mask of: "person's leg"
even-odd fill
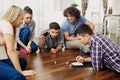
[[[85,52],[88,52],[89,50],[88,46],[86,46],[81,43],[80,42],[79,40],[76,40],[72,41],[66,41],[66,49],[78,49],[83,48],[84,53]]]
[[[69,49],[80,49],[81,46],[83,48],[84,47],[82,43],[81,43],[77,40],[73,40],[75,41],[66,41],[66,48]]]
[[[0,80],[26,80],[25,76],[16,70],[12,67],[5,63],[0,61]]]
[[[31,46],[31,51],[32,49],[31,53],[33,53],[37,51],[38,49],[38,47],[36,43],[32,41]]]
[[[29,40],[30,30],[28,27],[25,27],[21,29],[19,37],[20,37],[20,39],[22,42],[23,43],[26,45],[27,45]],[[21,47],[18,43],[17,46],[17,47]]]
[[[23,69],[21,70],[24,70],[27,64],[27,62],[24,58],[20,58],[19,60],[21,68]],[[2,62],[9,65],[10,66],[14,68],[14,67],[11,61],[9,60],[11,59],[4,59],[0,60]]]

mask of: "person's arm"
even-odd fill
[[[14,41],[15,43],[13,36],[14,35],[8,34],[4,34],[4,38],[6,43],[6,47],[7,53],[15,68],[17,70],[21,72],[22,71],[20,65],[18,58],[18,55],[14,47]]]
[[[17,27],[16,38],[16,40],[19,45],[26,49],[27,46],[26,45],[22,43],[22,40],[21,42],[19,35],[22,27],[23,28],[24,27],[21,23],[18,29]]]
[[[94,69],[95,70],[99,71],[100,70],[103,68],[103,64],[102,61],[103,63],[102,59],[102,55],[103,51],[102,53],[102,48],[98,42],[96,41],[92,44],[91,51],[91,59],[92,65]]]
[[[31,32],[31,36],[28,43],[27,48],[28,46],[31,50],[31,47],[30,46],[33,40],[35,32],[35,21],[33,20],[31,20],[30,24],[28,26],[32,29]]]
[[[40,48],[38,49],[43,49],[45,44],[46,39],[44,35],[41,34],[39,41],[38,47]]]
[[[31,70],[27,70],[23,71],[22,70],[20,66],[18,55],[18,54],[14,46],[15,44],[15,40],[13,35],[11,34],[7,34],[9,33],[5,34],[4,33],[4,37],[6,44],[5,43],[6,47],[6,50],[8,51],[6,51],[8,55],[8,56],[13,64],[16,70],[17,70],[23,74],[25,76],[32,76],[36,74],[36,72]]]
[[[17,43],[24,48],[27,52],[28,53],[32,52],[31,51],[31,48],[25,45],[21,40],[17,40]]]
[[[57,46],[57,48],[51,48],[51,53],[55,53],[59,52],[62,48],[62,46]]]
[[[23,43],[20,39],[16,41],[18,42],[17,43],[25,49],[28,47],[24,44]]]
[[[63,32],[65,39],[69,41],[76,40],[78,39],[75,37],[70,36],[69,30],[70,24],[68,19],[64,19],[66,20],[62,22],[64,23],[61,24],[61,29]]]
[[[95,26],[93,23],[88,20],[87,19],[86,23],[89,27],[90,26],[91,29],[94,30]]]
[[[65,39],[69,41],[75,40],[79,40],[75,37],[69,36],[69,32],[64,32]]]
[[[31,46],[30,46],[33,40],[33,38],[32,36],[29,40],[29,43],[28,41],[27,47],[31,49]]]
[[[62,46],[57,46],[56,51],[56,53],[60,51],[62,48]]]
[[[77,62],[83,63],[87,62],[91,62],[91,57],[85,58],[81,56],[77,56],[76,59]]]
[[[85,62],[91,62],[91,57],[87,57],[89,58],[85,58],[84,61]]]

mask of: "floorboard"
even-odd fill
[[[52,54],[48,51],[47,51],[36,53],[24,55],[22,54],[18,55],[21,57],[27,58],[26,59],[28,63],[27,67],[25,68],[28,69],[32,69],[36,71],[37,71],[37,75],[33,77],[27,77],[27,80],[120,80],[120,76],[119,73],[116,72],[106,68],[104,70],[100,71],[94,71],[92,67],[91,63],[87,63],[83,65],[85,66],[79,67],[71,67],[70,64],[71,61],[75,61],[75,58],[78,54],[79,56],[79,50],[65,50],[65,52],[62,52],[62,51],[56,54]],[[82,56],[87,57],[90,55],[85,54]]]

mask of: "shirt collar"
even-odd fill
[[[22,25],[27,26],[28,26],[32,25],[30,24],[31,22],[27,25],[27,23],[26,25],[24,21],[23,20]]]
[[[93,33],[91,40],[89,43],[89,49],[90,47],[91,46],[95,36],[95,33]]]

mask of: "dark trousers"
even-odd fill
[[[31,33],[30,28],[26,27],[25,27],[23,28],[22,28],[19,35],[20,39],[22,42],[23,43],[27,46],[27,45],[29,41],[30,31]],[[31,52],[33,53],[37,51],[38,47],[35,42],[32,41],[31,46],[30,44],[31,48]],[[22,47],[18,44],[17,42],[17,47]]]
[[[25,76],[16,70],[10,60],[11,59],[4,59],[0,60],[0,80],[26,80]],[[25,69],[27,63],[25,59],[21,58],[19,59],[20,63],[22,69]]]

